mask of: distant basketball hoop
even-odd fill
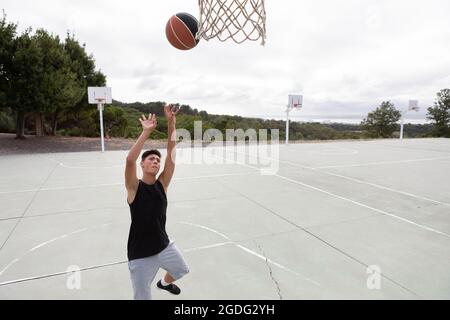
[[[409,102],[408,109],[404,111],[401,112],[401,119],[400,136],[400,140],[403,140],[404,122],[404,115],[409,111],[413,111],[418,112],[420,109],[418,105],[418,100],[409,100]]]
[[[106,98],[95,98],[95,102],[97,105],[102,107],[105,103],[106,102]]]
[[[112,91],[110,87],[88,87],[88,100],[89,104],[96,104],[98,109],[100,113],[100,122],[101,140],[101,144],[102,152],[104,152],[104,139],[103,118],[103,114],[104,104],[112,104]]]
[[[289,95],[288,108],[293,109],[301,109],[302,105],[302,101],[303,97],[302,95]]]
[[[285,143],[288,144],[289,142],[289,112],[293,110],[299,110],[302,108],[303,104],[303,96],[301,95],[296,95],[290,94],[292,95],[288,95],[288,104],[286,110],[286,136]]]

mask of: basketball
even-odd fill
[[[178,49],[183,50],[188,50],[193,48],[198,44],[198,40],[195,37],[197,33],[198,29],[198,22],[196,18],[191,15],[187,13],[177,13],[171,17],[168,21],[166,25],[166,34],[167,38],[171,45]]]

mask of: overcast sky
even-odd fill
[[[198,0],[130,1],[106,0],[2,0],[0,7],[6,11],[8,21],[19,22],[19,31],[31,26],[35,29],[40,27],[64,37],[68,30],[95,56],[97,66],[107,76],[108,86],[112,86],[113,98],[125,102],[139,101],[143,102],[156,101],[178,102],[213,113],[283,118],[288,93],[304,94],[304,109],[290,113],[294,120],[352,119],[359,121],[384,100],[391,100],[400,109],[406,109],[409,99],[418,99],[422,110],[417,114],[408,114],[407,118],[425,118],[426,107],[432,105],[439,90],[450,87],[450,0],[266,0],[267,22],[267,43],[264,48],[257,41],[238,45],[233,42],[201,41],[197,47],[188,51],[180,51],[170,46],[165,37],[165,24],[171,15],[178,12],[188,12],[198,17]]]

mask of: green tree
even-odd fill
[[[59,110],[59,112],[53,115],[53,119],[57,120],[65,113],[70,113],[75,115],[75,118],[79,119],[81,114],[87,114],[83,112],[96,107],[88,104],[87,87],[92,86],[106,86],[106,77],[99,69],[97,72],[95,65],[95,60],[93,56],[87,54],[85,44],[82,45],[76,40],[74,35],[67,34],[64,44],[64,49],[70,57],[71,65],[71,69],[76,75],[76,80],[79,86],[83,88],[82,98],[76,103],[64,110]],[[56,131],[55,127],[52,131]]]
[[[10,85],[10,78],[11,80],[13,69],[12,71],[13,60],[15,48],[15,39],[16,35],[17,25],[6,21],[6,15],[3,11],[3,16],[0,22],[0,108],[8,107],[7,100],[8,95],[9,97]]]
[[[112,136],[124,137],[125,132],[128,122],[124,115],[124,110],[119,107],[110,106],[104,107],[104,123],[105,135],[108,139]]]
[[[76,88],[75,75],[70,69],[69,58],[64,51],[58,37],[52,36],[42,29],[38,30],[31,36],[31,29],[27,29],[18,37],[14,39],[13,44],[11,65],[8,72],[7,89],[3,91],[3,104],[7,104],[16,114],[16,138],[24,138],[24,124],[26,115],[31,113],[35,116],[36,135],[44,135],[44,122],[43,113],[52,112],[58,107],[69,105],[80,99],[80,88]]]
[[[36,135],[40,136],[44,135],[44,123],[43,114],[46,113],[54,114],[71,106],[80,101],[83,95],[83,88],[77,80],[77,74],[71,70],[72,62],[58,36],[54,36],[42,29],[38,29],[33,38],[40,50],[40,65],[39,82],[34,84],[39,88],[39,95],[35,97],[35,113]],[[57,129],[54,128],[53,133]]]
[[[443,89],[437,93],[437,98],[434,104],[434,107],[428,107],[427,119],[434,121],[433,136],[439,136],[450,137],[450,89]]]
[[[387,138],[391,137],[393,133],[397,128],[397,121],[399,121],[401,117],[401,113],[394,106],[390,101],[385,101],[374,111],[369,113],[367,117],[361,123],[362,128],[364,129],[369,137],[378,138],[378,137]]]
[[[14,41],[14,48],[12,64],[5,97],[7,105],[11,107],[16,116],[16,138],[25,139],[24,133],[25,119],[27,113],[34,111],[36,97],[40,95],[39,88],[36,84],[40,82],[41,62],[41,53],[39,48],[30,35],[32,29],[27,29],[18,37]]]

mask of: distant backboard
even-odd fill
[[[409,100],[409,105],[408,110],[413,111],[419,111],[418,100]]]
[[[111,104],[112,102],[112,91],[110,87],[88,87],[88,100],[89,104],[100,104],[98,103],[107,104]]]
[[[302,100],[303,96],[301,95],[295,95],[291,94],[290,96],[289,94],[288,108],[292,109],[293,108],[301,108],[302,106]]]

